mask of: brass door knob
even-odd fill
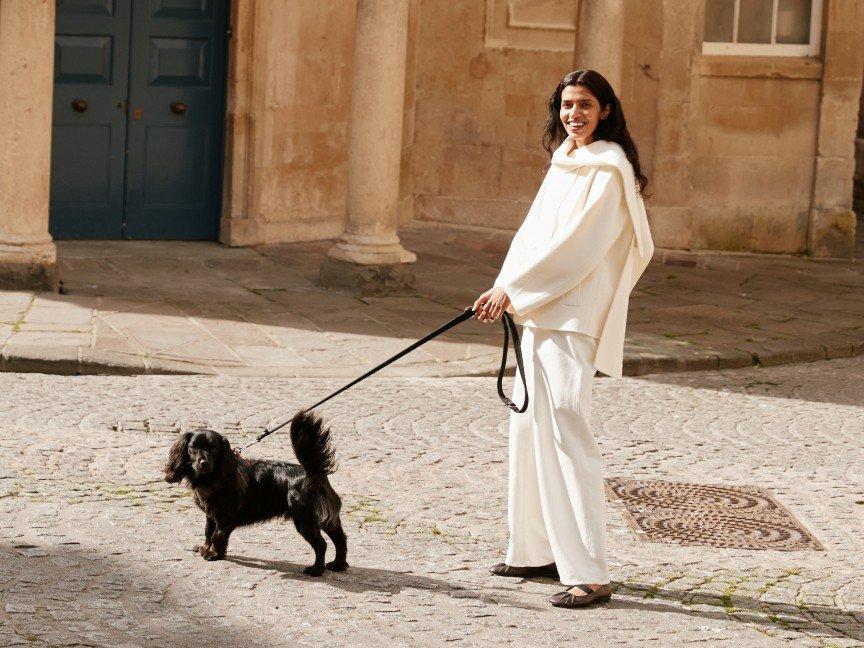
[[[82,113],[86,111],[88,107],[87,101],[80,99],[76,99],[71,102],[72,109],[77,112]]]
[[[187,105],[180,101],[175,101],[171,103],[170,108],[172,112],[178,115],[182,115],[186,113],[187,109]]]

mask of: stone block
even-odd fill
[[[415,195],[426,194],[439,195],[441,191],[442,172],[445,146],[436,142],[422,143],[417,142],[414,146],[414,157],[412,161],[413,179],[413,190]]]
[[[744,104],[744,96],[748,79],[731,76],[707,77],[703,76],[698,81],[698,98],[700,106],[709,107],[740,105]]]
[[[693,179],[694,205],[715,208],[720,205],[750,208],[754,205],[786,206],[805,202],[809,203],[813,170],[812,158],[803,157],[742,156],[738,157],[698,157],[693,166]]]
[[[704,77],[768,78],[781,79],[822,79],[822,63],[817,59],[809,57],[784,57],[721,55],[707,55],[699,57],[699,73]]]
[[[498,196],[501,159],[501,148],[493,146],[463,145],[449,145],[443,151],[443,165],[441,181],[441,194],[449,196],[457,196],[469,198],[490,198]]]
[[[850,258],[854,257],[855,243],[856,215],[851,210],[835,211],[813,209],[810,215],[811,224],[809,250],[810,254],[815,257],[838,258]]]
[[[319,276],[319,282],[323,287],[340,289],[362,297],[378,295],[402,295],[413,294],[414,273],[410,264],[361,265],[327,257],[321,265]]]
[[[523,201],[492,199],[467,199],[451,197],[418,196],[415,205],[415,213],[418,219],[423,220],[453,223],[486,227],[515,229],[521,224],[530,207],[530,201]]]
[[[827,359],[825,350],[819,343],[808,346],[800,340],[778,340],[774,341],[766,341],[748,345],[748,349],[758,361],[760,365],[767,367],[800,362],[810,362]]]
[[[833,31],[829,29],[827,36],[823,74],[825,79],[844,78],[861,78],[862,63],[864,63],[864,34],[861,29],[854,31]]]
[[[532,201],[542,181],[546,166],[548,162],[548,157],[545,153],[536,150],[523,150],[504,148],[502,153],[499,197]]]
[[[759,212],[754,215],[753,238],[753,251],[760,252],[794,254],[806,252],[807,242],[807,231],[809,211],[806,207],[797,211],[793,210]]]
[[[504,98],[504,111],[507,116],[527,117],[532,105],[532,96],[523,94],[506,94]]]
[[[680,207],[653,206],[649,199],[648,206],[649,226],[656,248],[690,249],[692,241],[692,207]]]
[[[663,0],[662,7],[662,21],[653,16],[650,20],[662,23],[662,40],[664,49],[670,47],[689,49],[698,52],[702,49],[700,40],[702,14],[699,3],[687,2],[680,2],[680,0]]]
[[[571,70],[571,56],[567,53],[536,51],[521,51],[517,52],[509,52],[503,62],[505,93],[512,94],[530,96],[539,94],[547,98],[555,88],[565,73]]]
[[[752,214],[740,209],[742,208],[723,210],[722,208],[706,209],[695,208],[693,212],[692,229],[692,248],[737,251],[745,251],[751,249],[754,218]]]
[[[82,350],[81,361],[77,372],[82,375],[104,374],[113,375],[135,375],[144,374],[146,370],[143,356],[102,349],[87,348]]]
[[[692,130],[691,125],[690,104],[664,100],[658,112],[657,121],[657,134],[654,151],[654,157],[666,156],[671,157],[689,155],[692,148]]]
[[[547,105],[548,97],[538,95],[534,95],[524,130],[524,135],[522,143],[522,147],[541,149],[542,135],[545,129],[545,125],[548,118],[548,109]]]
[[[825,95],[822,100],[822,112],[823,118],[819,120],[818,137],[818,152],[820,156],[829,157],[853,157],[855,136],[860,108],[858,100],[845,99],[832,95]]]
[[[825,95],[843,99],[854,102],[860,101],[861,82],[860,78],[853,77],[851,78],[836,78],[824,79],[821,84],[822,88],[822,95]]]
[[[75,346],[55,346],[48,344],[18,344],[10,342],[4,349],[2,353],[2,366],[4,371],[27,373],[38,373],[72,375],[77,374],[79,369],[79,348]]]
[[[828,4],[828,11],[827,16],[828,26],[828,30],[832,30],[847,29],[854,30],[856,26],[864,25],[864,5],[858,0],[831,0]]]
[[[828,158],[819,156],[816,160],[816,175],[813,188],[813,207],[820,210],[838,213],[851,209],[854,168],[855,161],[853,157],[842,157]]]
[[[753,155],[755,150],[764,155],[783,155],[783,150],[780,136],[780,108],[773,106],[755,106],[741,105],[718,108],[702,105],[700,109],[700,126],[697,136],[697,151],[702,155],[730,156],[735,155]]]
[[[693,77],[691,73],[691,64],[693,53],[690,49],[681,49],[676,44],[662,50],[658,61],[661,81],[659,94],[667,101],[680,102],[689,100],[693,82]]]
[[[641,46],[652,46],[659,47],[665,32],[664,20],[657,19],[662,15],[665,19],[664,9],[668,2],[661,0],[640,0],[636,2],[631,2],[626,4],[625,14],[626,22],[624,30],[625,43],[634,43]]]
[[[56,256],[35,255],[30,258],[16,250],[7,256],[0,248],[0,290],[9,290],[7,289],[46,291],[56,292],[58,287],[58,274],[56,262]]]
[[[690,204],[692,197],[692,190],[690,178],[689,160],[676,157],[664,157],[656,156],[654,160],[653,175],[654,184],[653,188],[649,185],[648,191],[653,192],[656,202],[664,206],[684,206]]]

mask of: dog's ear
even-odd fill
[[[230,480],[236,479],[238,465],[238,460],[237,455],[232,448],[230,443],[226,437],[222,435],[218,435],[220,445],[219,448],[219,459],[222,482],[227,484],[232,483]]]
[[[189,463],[187,450],[188,444],[192,436],[192,432],[184,432],[177,440],[170,449],[168,460],[165,466],[164,471],[165,480],[170,483],[176,483],[182,480],[186,476]]]

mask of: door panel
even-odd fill
[[[220,178],[226,32],[227,0],[142,0],[134,4],[129,96],[131,116],[128,127],[129,148],[124,236],[130,238],[214,239],[217,233]]]
[[[117,238],[216,239],[221,178],[224,86],[228,0],[57,0],[50,232],[57,238]]]
[[[125,108],[129,46],[130,6],[128,1],[98,0],[60,0],[57,5],[52,140],[50,233],[56,238],[119,238],[122,234],[126,117]]]

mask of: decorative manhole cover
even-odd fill
[[[793,515],[764,488],[741,486],[732,487],[728,486],[611,478],[606,480],[607,493],[638,538],[645,541],[724,548],[786,550],[824,549],[817,539],[795,519]]]

